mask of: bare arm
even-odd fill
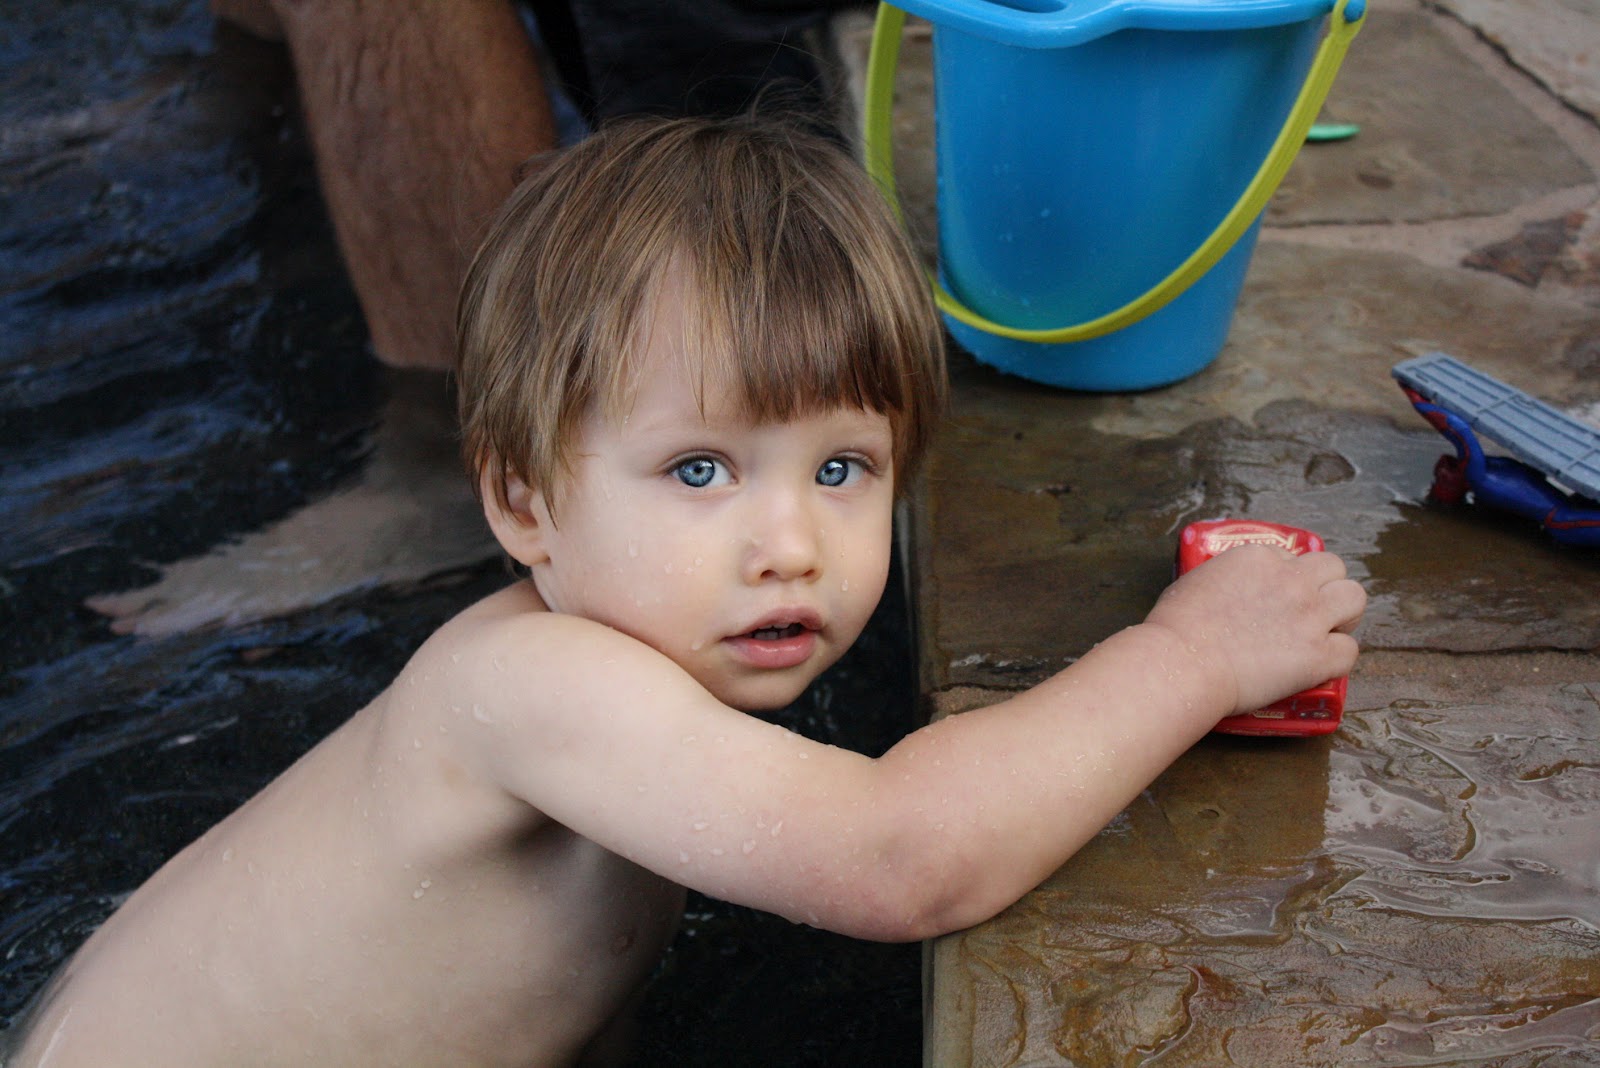
[[[1184,577],[1142,624],[1116,634],[1049,681],[1007,701],[917,730],[878,760],[814,743],[720,705],[665,657],[604,627],[565,617],[538,614],[507,621],[474,645],[472,678],[484,680],[474,697],[485,721],[490,774],[553,818],[624,856],[687,886],[844,933],[879,939],[914,939],[968,926],[1006,907],[1061,864],[1220,718],[1349,670],[1356,649],[1346,630],[1360,614],[1364,596],[1334,557],[1234,550]]]
[[[467,261],[494,210],[514,186],[517,169],[528,157],[556,146],[554,123],[534,52],[509,0],[271,0],[277,26],[260,3],[216,0],[217,11],[260,33],[279,31],[290,47],[323,190],[345,260],[380,357],[393,365],[448,369],[453,363],[455,301]]]

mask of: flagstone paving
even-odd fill
[[[1131,395],[1078,395],[1004,376],[958,354],[954,412],[916,499],[913,562],[923,686],[935,716],[987,705],[1067,664],[1109,633],[1139,620],[1170,576],[1177,532],[1186,521],[1232,514],[1316,528],[1367,586],[1371,600],[1343,730],[1303,743],[1212,737],[1195,747],[1044,885],[992,921],[933,942],[928,953],[925,1062],[930,1065],[1600,1065],[1600,554],[1557,547],[1528,522],[1426,500],[1433,463],[1448,444],[1417,417],[1387,372],[1399,360],[1437,348],[1600,425],[1600,134],[1595,125],[1600,27],[1575,4],[1376,3],[1325,110],[1328,119],[1361,125],[1354,140],[1307,146],[1272,204],[1226,347],[1213,367],[1174,387]],[[906,215],[927,251],[935,249],[927,28],[916,26],[904,49],[895,125]],[[865,29],[847,23],[839,39],[848,63],[864,54]]]

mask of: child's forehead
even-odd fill
[[[801,396],[782,408],[773,405],[770,393],[754,387],[728,357],[702,351],[662,354],[630,360],[620,369],[616,387],[602,405],[599,414],[617,424],[640,430],[650,427],[747,428],[783,423],[802,418],[863,414],[862,407],[819,396]]]
[[[903,409],[872,388],[877,379],[862,367],[862,340],[850,329],[855,317],[834,315],[805,300],[763,302],[753,309],[741,291],[719,273],[702,270],[702,257],[679,249],[657,265],[633,314],[618,317],[603,349],[615,354],[588,406],[590,416],[639,429],[641,416],[696,426],[757,426],[837,413],[880,416],[897,429]]]

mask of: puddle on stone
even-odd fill
[[[1468,652],[1503,648],[1509,632],[1525,647],[1593,649],[1600,641],[1600,554],[1556,545],[1532,524],[1469,505],[1443,506],[1431,503],[1401,507],[1402,521],[1389,526],[1379,539],[1378,552],[1368,560],[1370,605],[1362,636],[1370,645],[1393,648],[1422,647]]]
[[[1434,656],[1418,670],[1357,680],[1345,730],[1310,744],[1210,737],[1183,758],[1041,889],[988,925],[938,942],[939,1010],[971,1021],[973,1049],[1010,1051],[1013,1063],[1105,1064],[1135,1062],[1193,1066],[1476,1065],[1515,1068],[1600,1062],[1600,686],[1563,677],[1564,660],[1548,653],[1501,666],[1498,683],[1450,675],[1451,657]]]
[[[1600,732],[1594,723],[1600,707],[1600,687],[1574,683],[1554,693],[1528,692],[1528,705],[1512,711],[1498,704],[1388,707],[1354,714],[1330,765],[1326,849],[1370,865],[1369,873],[1351,884],[1351,892],[1370,895],[1373,905],[1441,918],[1539,922],[1568,920],[1600,929]]]
[[[998,398],[961,413],[941,445],[960,460],[935,467],[928,507],[937,513],[935,558],[963,562],[940,573],[931,633],[948,684],[1012,686],[1041,677],[1116,629],[1139,621],[1171,578],[1171,558],[1183,523],[1235,515],[1282,522],[1317,530],[1367,589],[1370,603],[1358,636],[1367,648],[1433,648],[1473,652],[1510,646],[1585,649],[1600,646],[1600,598],[1581,591],[1600,588],[1600,555],[1555,545],[1535,524],[1471,505],[1443,506],[1427,499],[1434,464],[1449,443],[1417,419],[1396,389],[1394,416],[1324,409],[1303,401],[1277,401],[1258,409],[1250,423],[1225,417],[1197,423],[1170,437],[1125,437],[1087,429],[1112,401],[1080,396],[1037,394],[980,372],[967,373]],[[1001,614],[991,611],[991,590],[1036,588],[1042,584],[1075,591],[1071,599],[1020,599]]]

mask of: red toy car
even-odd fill
[[[1255,712],[1226,717],[1213,728],[1215,732],[1240,735],[1302,737],[1332,733],[1340,727],[1347,689],[1347,677],[1339,677],[1281,700]],[[1246,544],[1265,544],[1281,547],[1295,554],[1322,551],[1325,545],[1317,534],[1295,527],[1255,520],[1225,519],[1191,523],[1182,530],[1177,556],[1177,573],[1181,575],[1221,552]]]

